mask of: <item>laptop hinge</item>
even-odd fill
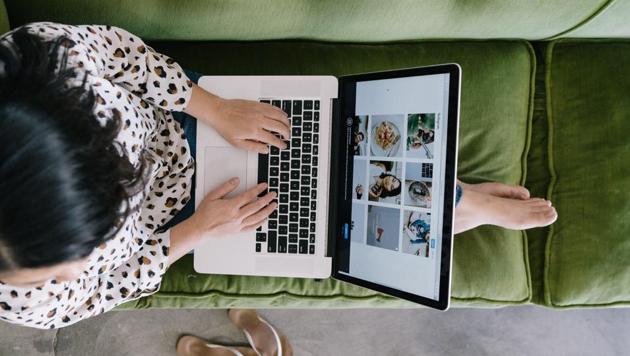
[[[339,220],[337,198],[338,200],[339,172],[339,159],[344,155],[340,151],[341,147],[340,142],[341,129],[340,120],[340,102],[338,98],[331,98],[331,105],[332,111],[331,120],[331,139],[330,170],[328,215],[328,229],[326,251],[326,256],[331,258],[335,256],[335,247],[338,230],[338,226]]]

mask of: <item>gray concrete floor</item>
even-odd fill
[[[428,310],[260,310],[261,314],[285,333],[291,341],[297,355],[361,355],[499,355],[503,356],[530,355],[630,355],[630,309],[580,310],[557,311],[528,306],[492,310],[472,309],[453,309],[445,313]],[[147,355],[151,356],[174,355],[174,345],[181,334],[193,334],[218,342],[242,344],[246,340],[229,321],[224,310],[138,310],[109,313],[58,331],[41,331],[0,323],[0,356],[40,355],[81,356]]]

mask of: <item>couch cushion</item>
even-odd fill
[[[605,0],[587,0],[573,1],[569,7],[565,1],[527,0],[485,0],[479,1],[443,0],[401,0],[393,1],[371,0],[349,1],[325,0],[320,1],[294,0],[253,1],[247,0],[214,1],[202,0],[138,0],[96,1],[74,0],[7,0],[7,5],[14,26],[36,21],[54,21],[66,23],[94,23],[114,25],[130,30],[145,38],[170,40],[257,40],[280,39],[309,39],[331,41],[368,42],[425,39],[472,38],[517,38],[538,39],[550,37],[573,27],[597,11]]]
[[[547,55],[547,77],[548,113],[551,124],[550,141],[550,155],[552,171],[551,198],[558,210],[559,218],[551,229],[546,248],[545,296],[548,304],[555,307],[620,305],[630,302],[630,180],[630,99],[630,42],[582,41],[561,41],[553,44]]]
[[[451,42],[378,46],[301,43],[154,43],[157,49],[174,57],[185,67],[208,74],[245,75],[250,74],[346,74],[449,62],[459,62],[463,71],[459,163],[459,177],[470,182],[499,181],[517,184],[524,181],[525,170],[524,161],[528,145],[531,89],[534,64],[530,47],[524,42]],[[275,307],[337,307],[402,306],[410,304],[368,290],[332,280],[318,281],[302,279],[199,275],[194,273],[189,255],[173,266],[166,275],[159,293],[130,305],[138,307]],[[484,227],[456,237],[453,266],[453,300],[458,304],[498,305],[527,302],[531,296],[525,236],[522,232]]]

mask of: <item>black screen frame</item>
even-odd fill
[[[333,122],[332,149],[334,159],[332,163],[332,176],[331,185],[336,188],[330,191],[330,205],[333,211],[329,216],[329,240],[334,248],[332,277],[340,280],[440,310],[447,310],[450,302],[451,270],[453,243],[453,223],[455,200],[455,190],[457,167],[457,153],[461,76],[461,69],[458,64],[451,63],[440,65],[402,69],[390,71],[369,73],[339,77],[339,114]],[[354,157],[349,140],[352,131],[350,118],[355,117],[356,82],[430,75],[449,74],[449,92],[447,136],[444,195],[453,199],[444,199],[440,275],[440,287],[438,301],[340,273],[340,267],[347,266],[349,257],[350,235],[347,227],[351,220],[352,201],[351,197],[352,171]]]

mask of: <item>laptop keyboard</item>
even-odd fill
[[[267,232],[257,231],[255,251],[261,253],[306,255],[315,253],[315,243],[317,196],[317,185],[319,149],[320,100],[303,100],[273,99],[260,102],[271,104],[282,109],[289,116],[291,123],[291,141],[285,141],[288,149],[282,150],[271,146],[268,155],[259,154],[259,162],[258,182],[268,182],[269,190],[277,192],[278,208],[269,216]]]

